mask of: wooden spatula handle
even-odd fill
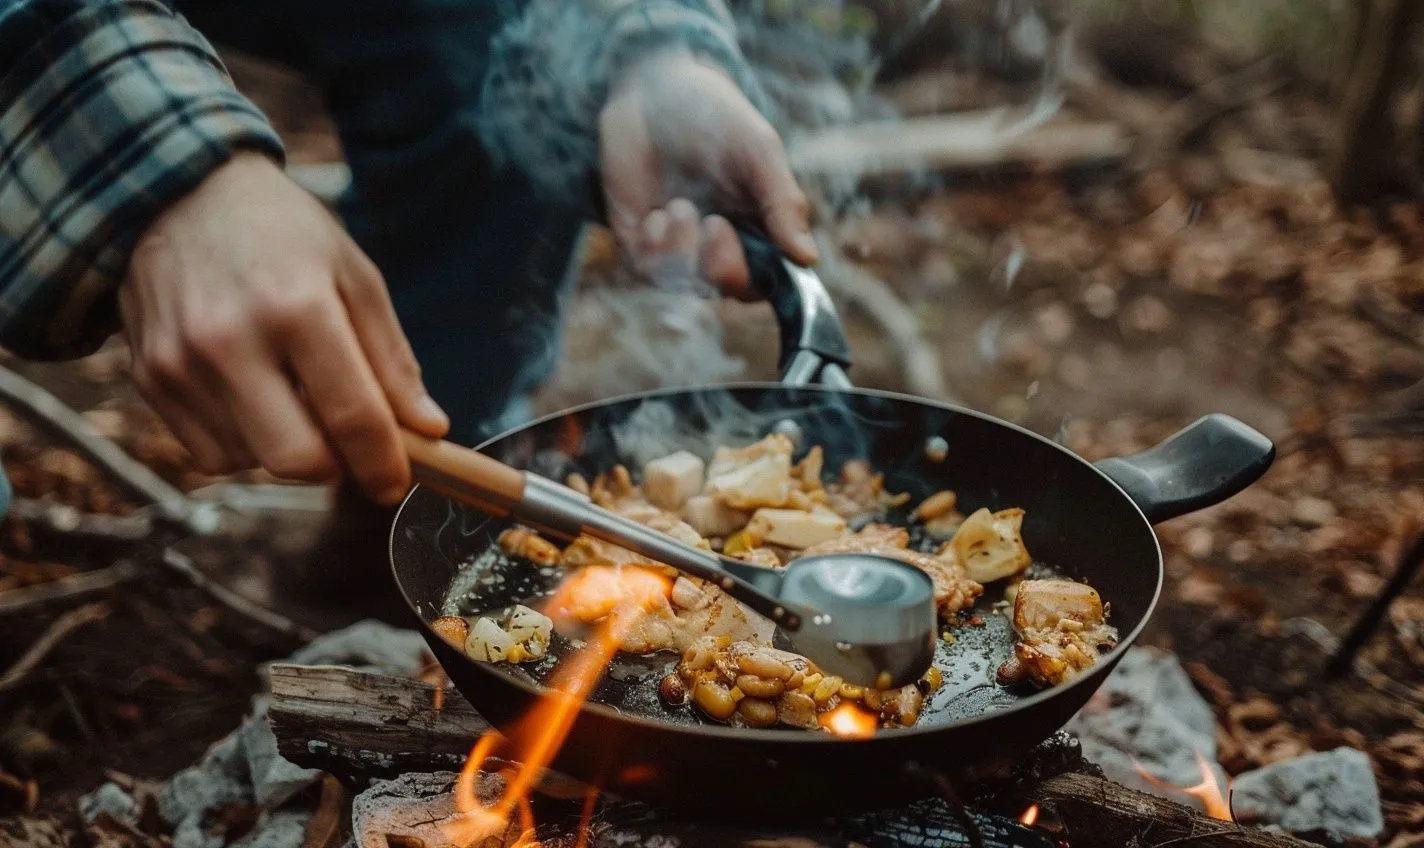
[[[476,451],[447,441],[432,439],[407,431],[402,431],[403,440],[411,463],[413,475],[417,481],[448,492],[455,483],[482,500],[489,499],[514,504],[523,498],[525,482],[524,473]]]

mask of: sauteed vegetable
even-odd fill
[[[883,476],[862,460],[847,461],[828,483],[822,448],[813,445],[798,462],[789,436],[775,433],[743,448],[718,447],[709,463],[685,450],[647,463],[638,480],[621,464],[589,481],[575,474],[565,482],[604,507],[694,546],[776,569],[801,556],[840,552],[863,552],[892,557],[924,570],[931,578],[946,641],[971,616],[987,585],[1002,584],[1005,601],[1013,603],[1014,656],[997,671],[1000,684],[1048,687],[1074,679],[1117,643],[1117,631],[1107,623],[1108,609],[1091,586],[1066,579],[1026,579],[1033,560],[1022,539],[1023,509],[959,511],[954,491],[938,491],[907,511],[909,495],[887,491]],[[924,702],[942,683],[942,670],[933,667],[917,684],[891,690],[866,689],[825,674],[806,658],[773,647],[774,626],[707,582],[680,574],[632,552],[585,535],[562,548],[526,528],[505,530],[498,542],[508,555],[566,571],[552,619],[528,606],[472,619],[449,615],[434,622],[434,629],[474,659],[489,662],[537,662],[544,659],[556,621],[595,624],[610,614],[629,589],[629,576],[645,576],[646,611],[620,633],[619,651],[642,655],[677,651],[682,657],[657,687],[669,706],[691,702],[706,719],[743,726],[818,729],[837,709],[850,706],[876,718],[882,726],[912,726]],[[891,514],[906,516],[908,527],[890,524]]]

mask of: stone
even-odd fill
[[[312,817],[312,811],[289,810],[273,813],[260,822],[253,832],[232,844],[229,848],[302,848],[305,838],[305,831],[307,824]]]
[[[1366,839],[1374,839],[1384,828],[1379,791],[1369,757],[1361,751],[1346,746],[1326,752],[1313,753],[1275,763],[1240,775],[1232,785],[1231,800],[1233,812],[1240,821],[1276,825],[1296,834],[1323,833]]]
[[[1203,780],[1197,754],[1213,765],[1216,759],[1215,723],[1211,708],[1196,690],[1175,655],[1150,648],[1137,647],[1130,650],[1087,705],[1067,724],[1067,729],[1079,737],[1085,758],[1101,767],[1109,779],[1182,802],[1185,798],[1170,787],[1191,787]],[[1144,768],[1156,781],[1142,775]]]
[[[320,770],[302,768],[283,758],[278,751],[277,740],[267,720],[267,712],[270,701],[265,695],[254,699],[254,711],[239,731],[252,783],[254,798],[264,810],[275,810],[320,779]]]
[[[107,813],[118,821],[130,824],[137,824],[141,812],[137,802],[131,795],[115,783],[107,782],[96,790],[80,798],[78,804],[80,815],[85,822],[91,824],[102,814]]]
[[[222,809],[253,801],[247,762],[240,733],[234,733],[214,745],[199,763],[180,772],[168,781],[158,795],[158,811],[164,821],[174,828],[173,848],[221,848],[226,840],[222,835],[208,832],[213,819]]]
[[[397,628],[376,620],[364,620],[344,629],[322,635],[297,651],[284,662],[296,664],[349,666],[361,671],[394,675],[413,675],[425,665],[425,658],[428,648],[423,638],[416,631]]]

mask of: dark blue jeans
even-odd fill
[[[474,129],[490,39],[519,7],[513,0],[177,0],[176,8],[211,41],[292,66],[320,84],[353,175],[353,187],[339,209],[352,236],[383,272],[432,394],[452,417],[452,439],[472,444],[519,421],[529,393],[551,372],[556,357],[562,303],[571,285],[570,262],[583,222],[578,210],[538,200],[520,173],[494,171]]]

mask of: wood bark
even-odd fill
[[[1027,789],[1019,798],[1024,804],[1035,803],[1062,822],[1066,841],[1075,848],[1118,848],[1124,845],[1156,846],[1189,845],[1195,848],[1308,848],[1314,844],[1286,835],[1207,817],[1198,810],[1155,795],[1130,789],[1100,777],[1074,773],[1051,777]]]
[[[1344,202],[1366,201],[1418,174],[1402,174],[1396,163],[1400,161],[1398,137],[1390,115],[1393,99],[1416,71],[1413,50],[1414,36],[1424,18],[1424,14],[1416,0],[1361,0],[1356,9],[1356,25],[1351,35],[1352,54],[1347,65],[1327,169],[1336,195]],[[1415,160],[1409,170],[1419,171],[1419,151],[1408,151],[1407,157]]]
[[[269,717],[282,755],[298,765],[323,769],[341,776],[392,776],[404,771],[457,770],[475,739],[490,727],[455,690],[447,690],[438,709],[435,687],[417,680],[364,673],[347,668],[283,664],[271,667]],[[1195,809],[1082,772],[1069,772],[1024,782],[986,805],[1002,816],[1014,816],[1036,803],[1064,826],[1073,848],[1119,848],[1124,845],[1159,846],[1187,844],[1200,848],[1304,848],[1311,844],[1283,835],[1212,819]],[[676,844],[688,848],[704,845],[785,846],[828,848],[835,846],[940,844],[922,840],[937,829],[960,832],[964,814],[936,800],[901,809],[833,821],[827,829],[776,834],[689,823],[647,820],[642,807],[622,809],[608,804],[599,812],[596,844],[631,846]],[[1046,831],[1019,831],[998,818],[973,812],[982,846],[1054,846]]]
[[[455,690],[445,690],[443,704],[436,706],[436,687],[418,680],[365,673],[338,667],[279,664],[269,668],[269,686],[272,698],[268,716],[283,756],[298,765],[326,770],[344,776],[392,777],[411,771],[459,770],[476,739],[491,727]]]

